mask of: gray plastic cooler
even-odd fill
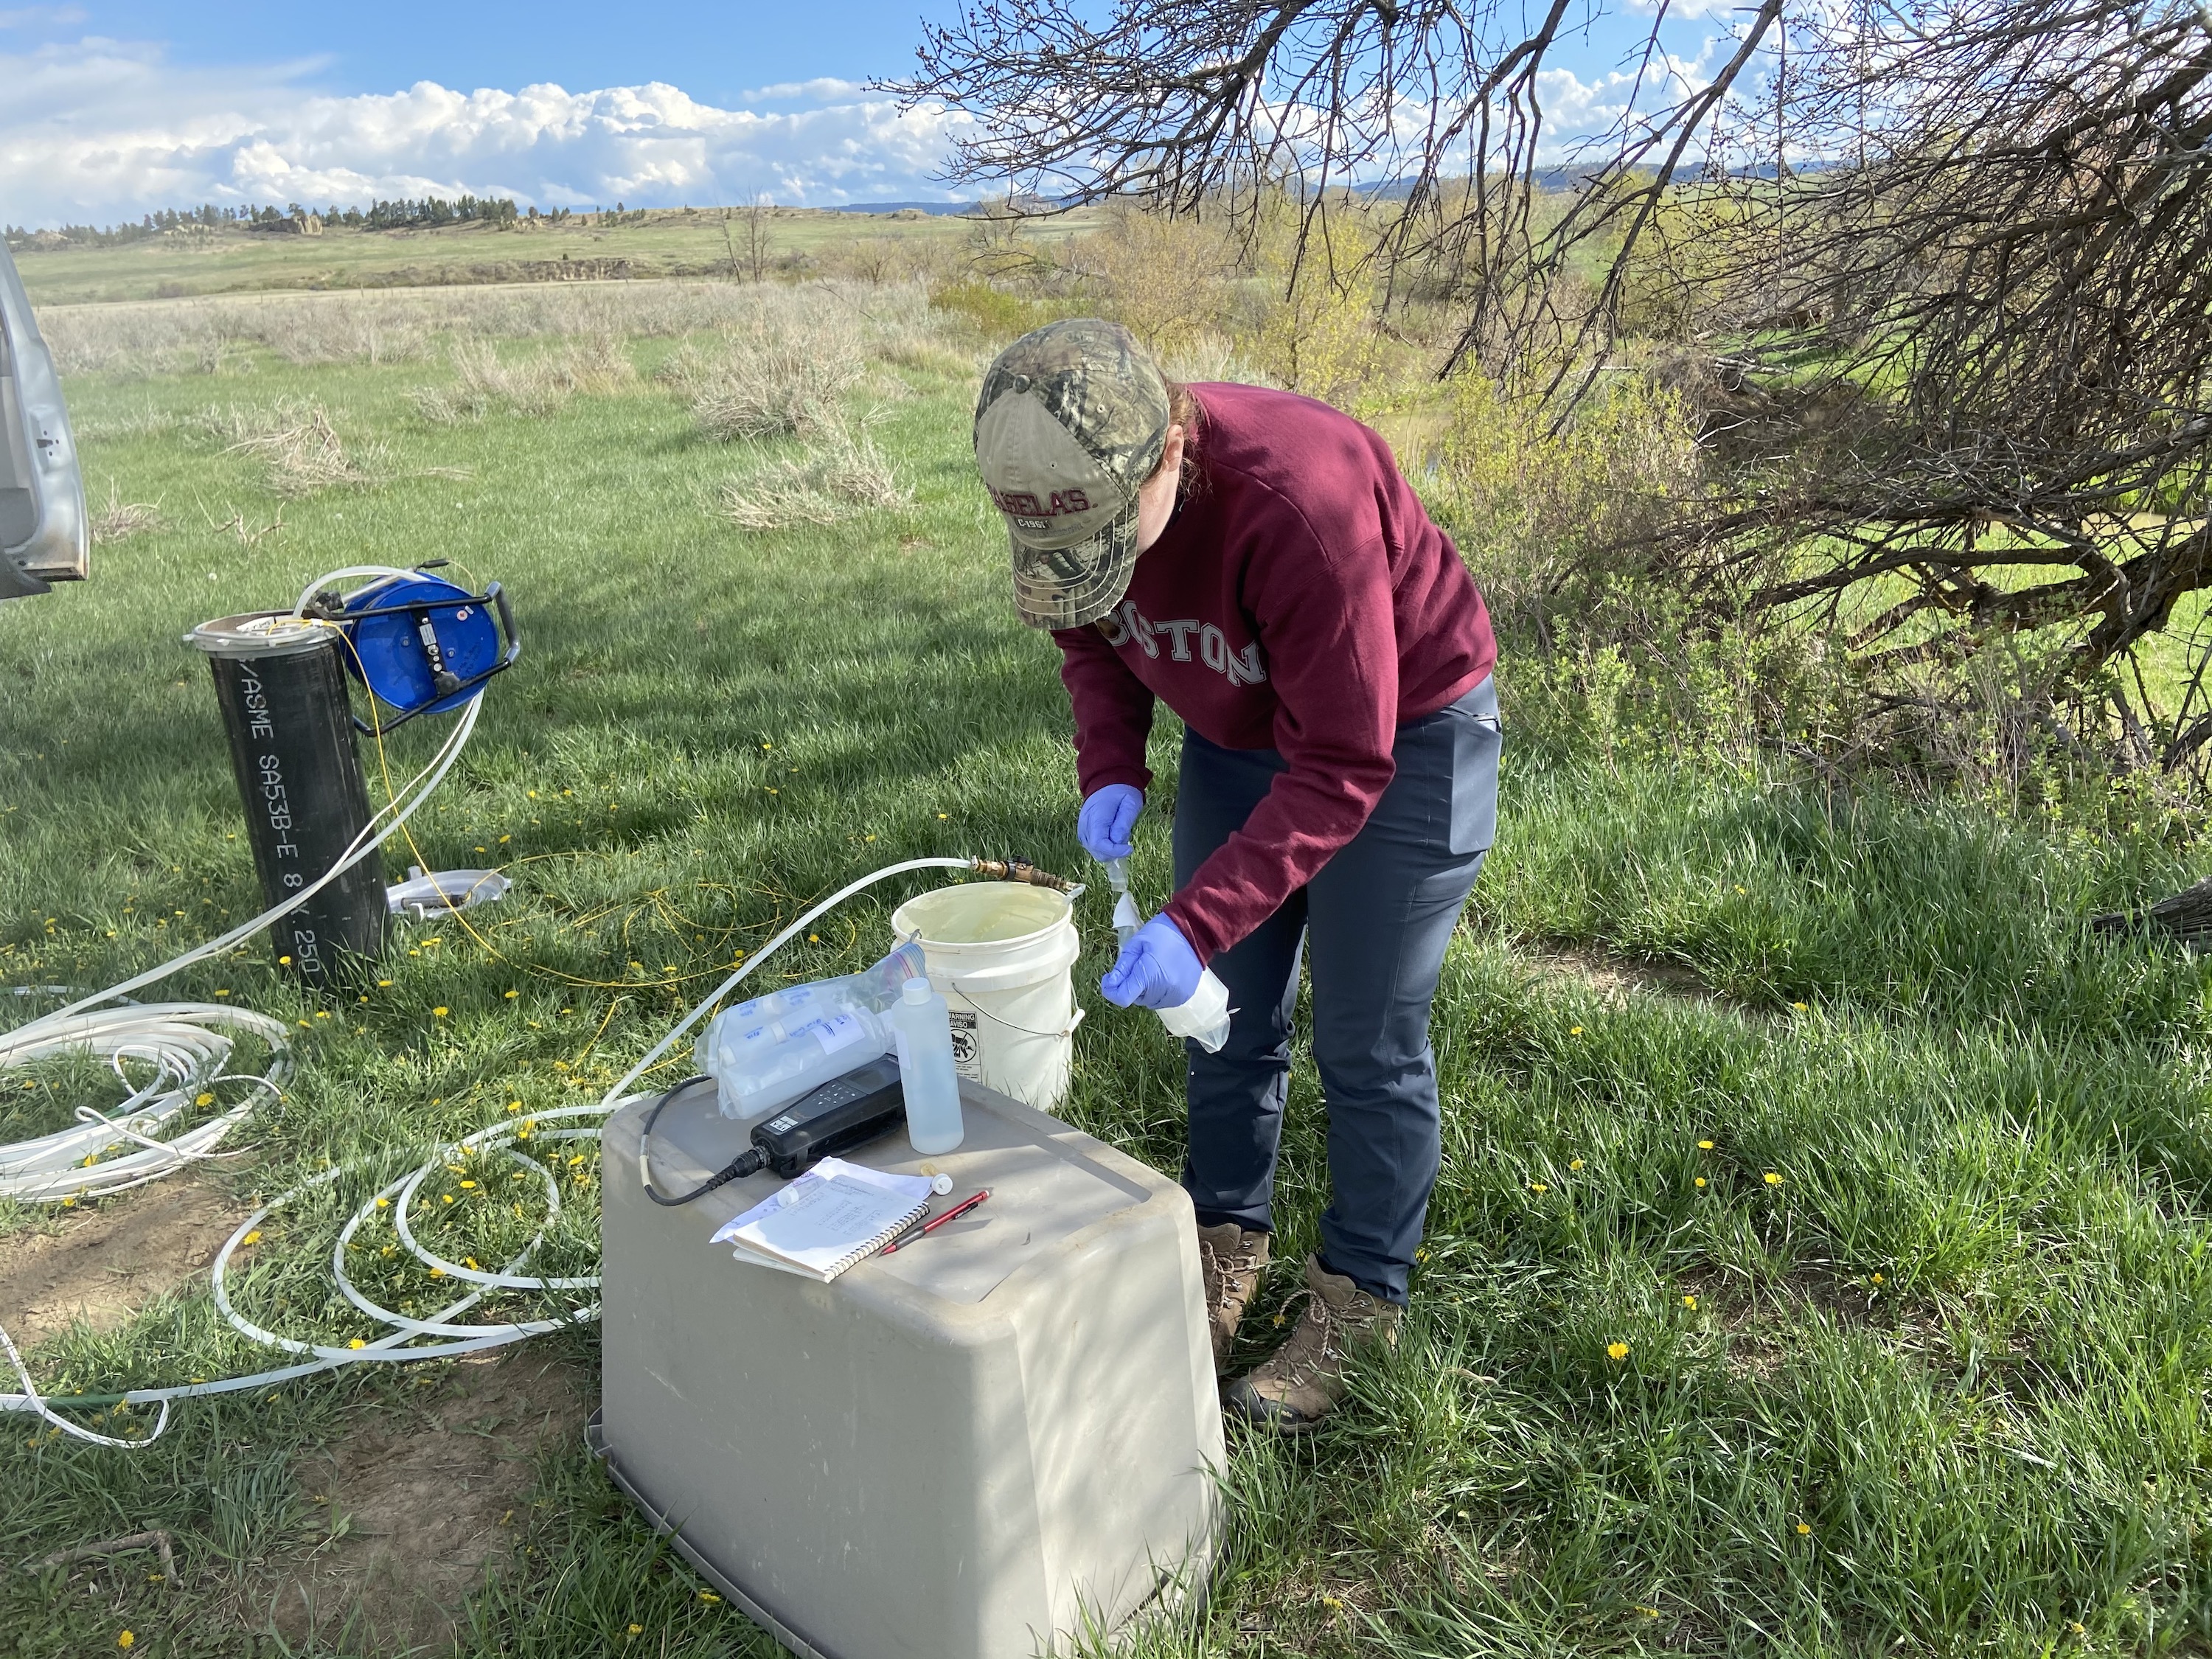
[[[1214,1480],[1224,1454],[1190,1206],[1180,1187],[1055,1119],[963,1081],[964,1146],[927,1161],[953,1177],[956,1200],[987,1185],[994,1195],[977,1212],[892,1255],[872,1258],[829,1285],[737,1261],[708,1235],[781,1183],[763,1174],[674,1210],[653,1205],[640,1190],[636,1157],[643,1103],[615,1115],[604,1136],[604,1400],[595,1433],[617,1481],[706,1576],[795,1652],[830,1659],[1024,1659],[1120,1625],[1149,1604],[1202,1593],[1219,1512]],[[654,1127],[652,1167],[660,1191],[684,1191],[739,1153],[750,1127],[722,1119],[709,1084],[672,1099]],[[897,1131],[852,1159],[904,1174],[922,1164]]]

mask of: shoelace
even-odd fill
[[[1346,1356],[1336,1342],[1340,1322],[1335,1311],[1328,1303],[1309,1286],[1293,1293],[1285,1303],[1280,1311],[1286,1319],[1291,1308],[1303,1298],[1306,1305],[1295,1330],[1279,1352],[1288,1358],[1299,1347],[1309,1322],[1318,1330],[1315,1352],[1310,1357],[1299,1352],[1291,1364],[1285,1381],[1295,1386],[1304,1383],[1313,1369],[1331,1359],[1340,1360]]]
[[[1224,1299],[1230,1276],[1233,1273],[1259,1267],[1258,1257],[1242,1247],[1224,1259],[1211,1242],[1202,1237],[1199,1240],[1201,1260],[1201,1273],[1210,1311],[1218,1309]]]

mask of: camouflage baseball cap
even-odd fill
[[[1010,530],[1015,608],[1028,626],[1059,629],[1084,625],[1103,617],[1128,587],[1137,556],[1138,489],[1159,465],[1171,416],[1167,385],[1150,355],[1123,326],[1097,319],[1058,321],[1026,335],[1003,350],[985,372],[975,411],[974,441],[980,471]]]

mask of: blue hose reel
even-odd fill
[[[508,599],[496,581],[477,593],[421,569],[362,587],[322,612],[342,627],[352,646],[345,654],[349,668],[380,707],[376,722],[354,716],[356,726],[370,735],[381,736],[420,714],[447,712],[474,698],[492,677],[514,665],[520,648]]]

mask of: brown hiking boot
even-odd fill
[[[1401,1309],[1359,1290],[1350,1278],[1327,1273],[1316,1255],[1305,1264],[1305,1306],[1296,1329],[1279,1350],[1256,1370],[1230,1385],[1224,1398],[1228,1407],[1254,1423],[1285,1433],[1310,1430],[1337,1405],[1346,1390],[1342,1368],[1347,1354],[1376,1342],[1395,1347]]]
[[[1269,1257],[1271,1237],[1267,1232],[1245,1230],[1234,1221],[1196,1229],[1215,1368],[1218,1375],[1226,1362],[1242,1315],[1255,1291]]]

